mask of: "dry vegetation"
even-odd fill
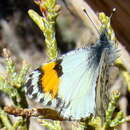
[[[40,30],[33,22],[28,16],[27,12],[29,8],[35,9],[40,15],[40,12],[35,5],[32,0],[24,0],[20,1],[14,0],[7,0],[6,2],[2,1],[0,4],[0,72],[5,73],[4,59],[2,50],[5,48],[9,49],[14,58],[17,65],[17,70],[21,70],[21,63],[23,59],[29,64],[31,64],[32,68],[35,68],[41,64],[46,62],[48,60],[47,58],[44,41],[44,38]],[[76,2],[73,0],[67,0],[67,7],[71,10],[69,11],[63,1],[59,0],[58,2],[62,7],[60,14],[57,19],[56,30],[56,35],[59,53],[62,54],[67,52],[73,49],[86,46],[88,44],[94,43],[98,36],[91,22],[85,16],[82,11],[83,8],[87,8],[90,12],[97,25],[100,26],[100,22],[97,19],[96,14],[92,10],[83,0],[79,0]],[[122,73],[122,69],[118,69],[123,66],[120,64],[119,68],[115,67],[111,71],[111,90],[119,90],[121,94],[118,107],[116,110],[119,111],[120,108],[126,115],[130,115],[130,88],[128,88],[128,84],[125,79]],[[121,58],[127,72],[130,72],[130,57],[123,44],[119,43],[120,52]],[[12,101],[6,95],[1,92],[0,95],[1,100],[0,105],[2,107],[6,105],[12,105]],[[39,130],[44,128],[38,124],[36,120],[32,117],[30,125],[30,130],[38,129]],[[126,122],[118,129],[122,130],[126,130],[130,129],[128,124],[130,123]],[[61,125],[67,130],[71,129],[70,128],[70,123],[65,122]],[[30,102],[29,102],[29,105],[36,105]],[[12,115],[10,119],[15,120]]]

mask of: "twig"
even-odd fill
[[[28,109],[18,108],[11,106],[5,106],[4,109],[4,111],[8,113],[16,116],[20,116],[28,118],[33,117],[31,116],[36,117],[43,116],[44,119],[60,120],[64,120],[63,119],[59,114],[59,113],[53,110],[45,108],[40,108]]]
[[[101,23],[95,13],[89,5],[83,0],[77,0],[75,3],[75,0],[69,0],[69,1],[72,5],[77,13],[80,17],[86,26],[88,26],[89,24],[89,26],[93,31],[96,37],[98,38],[99,37],[99,33],[98,33],[93,25],[93,24],[83,11],[84,8],[88,13],[89,15],[89,18],[90,16],[92,20],[95,24],[96,28],[100,29],[99,28],[101,27]]]

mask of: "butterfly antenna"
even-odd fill
[[[99,34],[100,36],[100,33],[96,25],[89,15],[88,14],[86,10],[84,8],[83,10],[84,12],[88,17],[94,26],[96,30]]]
[[[89,15],[87,11],[84,9],[83,10],[84,12],[88,17],[94,26],[99,35],[101,34],[98,29],[96,25]],[[112,12],[109,18],[110,18],[110,21],[113,15],[116,11],[116,8],[113,8]]]
[[[118,9],[114,8],[113,8],[112,12],[109,18],[111,19],[113,15],[116,11]]]

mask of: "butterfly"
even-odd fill
[[[27,78],[25,86],[25,91],[28,97],[36,102],[40,103],[45,107],[57,111],[63,119],[72,120],[79,120],[84,119],[92,114],[93,115],[104,116],[105,111],[107,107],[108,101],[108,79],[109,77],[107,73],[110,65],[114,62],[117,57],[117,49],[114,45],[114,41],[110,40],[108,37],[107,29],[104,28],[95,44],[88,47],[77,49],[67,53],[53,60],[48,63],[42,65],[38,68],[33,71]]]

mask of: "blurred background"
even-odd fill
[[[70,0],[58,0],[58,2],[62,7],[62,8],[57,19],[56,28],[56,34],[58,45],[59,54],[63,54],[73,49],[83,47],[87,44],[93,44],[96,40],[98,38],[94,30],[91,26],[89,20],[88,24],[85,20],[87,18],[82,13],[81,9],[87,5],[91,9],[89,13],[91,16],[91,11],[96,14],[103,11],[106,15],[110,16],[113,8],[117,8],[117,10],[112,18],[112,22],[111,23],[114,30],[117,38],[121,44],[121,48],[123,48],[122,54],[129,72],[130,72],[130,57],[129,55],[130,49],[130,1],[128,0],[120,1],[122,0],[114,0],[116,1],[110,0],[109,1],[103,0],[76,0],[78,1]],[[27,61],[34,68],[47,61],[47,57],[45,51],[44,37],[41,31],[29,17],[27,11],[32,8],[40,14],[41,14],[38,8],[34,3],[33,0],[2,0],[0,3],[0,72],[5,72],[4,60],[3,55],[2,49],[5,48],[9,49],[14,57],[15,57],[18,69],[22,60]],[[123,110],[125,114],[130,114],[130,95],[127,89],[127,85],[128,84],[124,83],[123,77],[118,74],[119,70],[115,67],[113,70],[113,75],[111,79],[111,83],[112,87],[117,89],[121,91],[121,98],[119,103],[119,107]],[[130,129],[128,123],[124,123],[120,128],[122,130],[126,130]],[[32,128],[29,129],[33,130],[36,126],[35,123],[32,123]],[[62,124],[64,125],[67,127],[67,124]],[[38,128],[40,129],[40,125]],[[65,129],[69,130],[69,128]]]

